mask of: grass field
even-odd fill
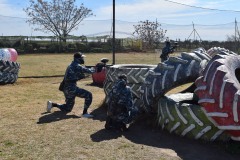
[[[105,95],[103,89],[99,87],[91,85],[92,81],[91,77],[82,80],[78,82],[78,86],[93,92],[93,102],[90,108],[90,112],[96,116],[92,119],[80,118],[83,107],[83,99],[77,98],[75,106],[72,112],[66,115],[53,108],[52,113],[46,113],[46,103],[48,99],[59,103],[64,103],[64,97],[62,93],[58,91],[59,84],[63,77],[59,76],[54,77],[53,75],[63,75],[67,66],[72,60],[72,54],[32,54],[30,55],[20,55],[17,62],[21,63],[21,68],[17,82],[13,84],[5,85],[0,86],[1,90],[0,99],[0,160],[14,160],[18,159],[29,160],[53,160],[104,159],[116,159],[173,160],[183,159],[194,160],[198,160],[202,159],[207,160],[230,160],[239,159],[240,153],[232,153],[227,150],[231,145],[221,142],[216,142],[212,143],[193,140],[176,136],[161,130],[152,125],[151,117],[145,117],[141,119],[135,124],[131,125],[129,131],[124,133],[119,133],[105,130],[104,127],[106,115],[106,109],[102,105]],[[123,54],[116,54],[116,63],[127,64],[131,63],[140,64],[157,64],[160,56],[154,53],[142,54],[135,53]],[[111,65],[112,54],[87,54],[86,61],[86,65],[94,65],[103,57],[109,58]]]

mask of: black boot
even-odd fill
[[[123,131],[128,131],[128,128],[127,128],[125,123],[121,122],[120,126],[120,130]]]
[[[112,119],[109,117],[107,117],[105,125],[105,129],[109,130],[113,128],[112,123]]]

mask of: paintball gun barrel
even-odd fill
[[[179,45],[177,44],[179,43],[175,41],[173,47],[171,48],[176,49]]]

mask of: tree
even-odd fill
[[[157,21],[155,22],[151,22],[147,20],[145,21],[140,21],[138,25],[133,25],[135,29],[134,33],[132,34],[137,36],[137,39],[141,39],[144,43],[144,48],[149,49],[155,47],[155,46],[158,47],[159,43],[163,40],[167,31],[168,30],[163,30],[161,27],[160,29],[161,25]]]
[[[41,0],[30,0],[30,6],[24,9],[24,10],[30,18],[30,19],[26,21],[30,24],[35,25],[34,31],[41,31],[47,33],[51,32],[52,33],[60,39],[60,41],[66,42],[67,37],[68,35],[72,30],[77,29],[82,20],[92,15],[92,10],[85,8],[82,3],[79,7],[75,5],[75,0],[51,0],[47,1]]]
[[[226,39],[227,37],[227,41],[234,41],[232,42],[236,41],[239,42],[240,40],[240,34],[239,36],[231,35],[227,35]]]

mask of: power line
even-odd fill
[[[220,26],[232,24],[234,23],[234,21],[232,22],[225,23],[219,24],[196,24],[194,25],[201,26]],[[161,25],[177,26],[192,26],[192,24],[175,24],[160,22]],[[112,19],[98,19],[96,20],[86,19],[82,21],[82,22],[86,21],[84,22],[94,22],[94,21],[98,22],[99,20],[99,22],[103,21],[101,22],[106,21],[112,21]],[[117,19],[114,21],[121,23],[131,23],[135,24],[140,22],[127,21],[123,20],[117,20]],[[4,15],[0,15],[0,17],[13,18],[26,19],[30,19],[28,18],[20,17],[8,16]]]
[[[222,11],[229,12],[240,12],[239,10],[230,10],[218,9],[210,8],[202,7],[191,5],[186,4],[173,1],[169,0],[163,0],[171,3],[173,3],[181,5],[190,7],[195,8],[203,9],[208,10]]]
[[[196,24],[194,25],[201,26],[220,26],[233,24],[235,22],[226,22],[228,23],[216,24]],[[160,21],[161,25],[177,26],[192,26],[192,24],[174,24],[161,22]],[[95,19],[97,20],[90,19],[86,19],[82,21],[88,22],[92,22],[96,21],[96,22],[98,21],[100,22],[103,21],[101,22],[106,21],[112,21],[112,19]],[[138,22],[131,21],[121,20],[117,20],[117,19],[114,21],[121,23],[131,23],[135,24],[136,23],[140,23]],[[24,19],[28,19],[30,18],[18,17],[12,16],[0,15],[0,17],[13,18]],[[169,0],[165,0],[167,1]]]
[[[15,16],[17,17],[13,16],[0,15],[0,17],[13,18],[25,19],[29,19],[30,18],[19,17]]]
[[[234,21],[231,21],[233,22],[229,22],[220,24],[196,24],[194,25],[201,26],[220,26],[234,24]],[[166,23],[159,21],[161,25],[177,26],[192,26],[192,24],[178,24]],[[140,22],[127,21],[123,20],[117,20],[117,19],[114,21],[121,23],[131,23],[135,24]],[[88,22],[97,21],[112,21],[112,19],[95,20],[94,20],[88,19],[82,21],[87,21],[85,22],[90,21]]]
[[[220,26],[233,24],[235,22],[227,22],[229,23],[217,24],[196,24],[194,25],[201,26]],[[192,24],[181,24],[183,25],[179,24],[173,24],[161,22],[159,23],[162,25],[177,26],[192,26]]]

